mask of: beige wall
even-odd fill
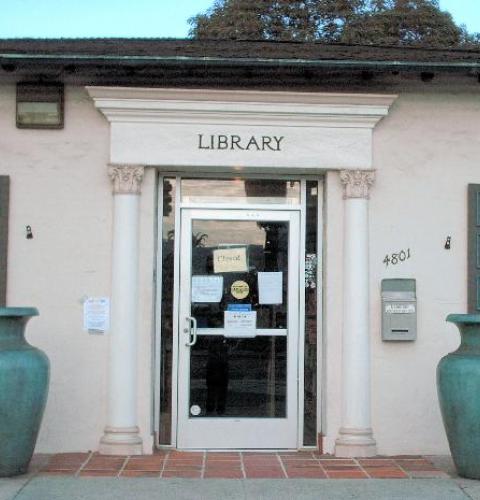
[[[465,95],[454,93],[438,95],[419,94],[403,96],[394,106],[389,117],[380,124],[374,139],[375,164],[378,169],[378,181],[371,200],[371,283],[373,360],[373,396],[374,420],[380,453],[440,453],[448,449],[441,422],[436,393],[435,372],[439,359],[458,345],[459,335],[456,327],[444,321],[448,313],[465,313],[467,308],[466,286],[467,234],[467,183],[480,183],[480,102],[476,94]],[[412,344],[390,344],[380,342],[379,286],[381,278],[410,277],[417,279],[418,313],[418,340]],[[387,268],[382,264],[385,254],[409,247],[413,257],[404,264]],[[447,236],[452,236],[451,251],[444,248]]]
[[[456,92],[402,94],[374,133],[374,166],[378,171],[370,202],[371,258],[372,411],[374,432],[380,453],[445,453],[447,449],[436,400],[435,367],[440,357],[458,345],[458,333],[443,321],[449,312],[466,311],[466,184],[480,181],[480,103],[475,95]],[[106,420],[106,380],[108,357],[108,336],[90,335],[82,330],[82,297],[110,295],[111,211],[111,187],[105,171],[109,158],[109,126],[82,88],[67,88],[64,131],[19,130],[15,128],[15,86],[4,86],[0,88],[0,174],[11,175],[11,193],[9,249],[8,305],[35,305],[42,314],[28,325],[28,339],[48,353],[52,366],[50,396],[36,451],[68,451],[96,449]],[[343,208],[342,191],[336,172],[327,174],[325,208],[326,237],[325,246],[325,405],[323,419],[327,450],[331,451],[340,425],[341,409],[342,243]],[[153,170],[146,170],[141,206],[141,234],[139,346],[139,422],[147,448],[151,443],[151,367],[152,345],[155,178]],[[418,299],[418,340],[413,343],[382,343],[380,337],[380,279],[392,277],[416,278]],[[405,263],[386,268],[382,261],[386,254],[410,247],[412,258]],[[25,239],[25,226],[30,224],[35,238]],[[452,236],[452,250],[444,250],[445,237]]]
[[[391,108],[389,116],[381,121],[374,132],[374,166],[377,170],[376,184],[371,191],[370,210],[371,335],[372,355],[372,420],[380,454],[414,453],[446,453],[448,448],[441,421],[436,394],[435,371],[439,359],[458,345],[459,335],[455,327],[443,321],[449,312],[466,312],[466,231],[467,183],[480,183],[480,102],[474,94],[462,94],[457,88],[454,92],[433,94],[417,93],[402,94]],[[332,172],[327,175],[326,209],[327,213],[326,300],[327,377],[326,382],[327,410],[327,449],[332,450],[341,415],[341,292],[339,282],[342,277],[342,213],[341,192],[337,174]],[[417,282],[418,312],[418,340],[412,343],[381,342],[380,284],[383,278],[415,278]],[[386,255],[407,248],[411,250],[411,259],[402,264],[386,267],[383,261]],[[451,251],[444,248],[447,236],[453,237]]]
[[[0,173],[11,175],[11,191],[7,304],[11,306],[37,306],[41,316],[31,320],[27,328],[27,338],[47,353],[51,361],[51,384],[47,407],[36,451],[54,451],[96,449],[105,421],[105,397],[107,365],[107,337],[90,335],[82,331],[82,298],[86,296],[109,296],[110,288],[111,199],[109,182],[105,173],[108,160],[109,134],[106,122],[93,107],[85,91],[66,89],[65,130],[20,130],[15,127],[15,86],[2,86],[0,90]],[[32,226],[34,239],[25,239],[25,225]]]

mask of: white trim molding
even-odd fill
[[[250,125],[255,124],[275,126],[302,127],[336,127],[373,128],[387,113],[396,96],[386,95],[309,93],[249,91],[150,89],[132,88],[87,87],[88,92],[95,102],[95,106],[100,109],[110,122],[119,122],[126,121],[170,124],[175,123],[190,123],[224,125]]]
[[[372,130],[387,114],[397,95],[249,91],[127,88],[115,87],[86,87],[96,106],[111,124],[111,159],[112,163],[164,166],[170,169],[183,169],[187,166],[216,169],[245,170],[267,168],[294,170],[297,174],[330,169],[372,169]]]

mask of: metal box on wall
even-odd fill
[[[417,312],[416,289],[416,279],[383,279],[381,286],[382,310],[382,340],[387,341],[412,341],[416,340],[417,334]]]

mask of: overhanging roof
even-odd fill
[[[73,75],[86,83],[105,83],[114,77],[123,75],[131,79],[146,77],[157,79],[185,76],[189,71],[208,73],[223,80],[233,75],[224,68],[242,69],[249,71],[257,71],[261,68],[267,72],[272,71],[373,71],[377,72],[412,71],[450,72],[476,74],[480,73],[480,49],[438,49],[290,42],[169,39],[130,39],[107,38],[103,39],[8,39],[0,40],[0,67],[4,73],[17,73],[21,76],[38,74],[64,76]]]

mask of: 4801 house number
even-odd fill
[[[384,259],[383,262],[386,266],[387,267],[390,265],[396,265],[405,261],[411,258],[411,252],[409,248],[405,250],[401,250],[399,253],[395,253],[387,254]]]

